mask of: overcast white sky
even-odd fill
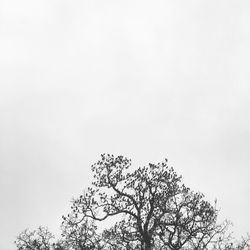
[[[250,5],[248,0],[171,1],[167,0],[157,1],[82,0],[77,1],[53,0],[0,0],[0,7],[0,222],[0,249],[9,250],[14,248],[13,242],[20,231],[28,227],[34,229],[40,225],[48,226],[54,233],[59,228],[61,216],[69,211],[71,197],[78,195],[91,181],[90,165],[99,159],[99,155],[104,152],[124,155],[132,159],[135,164],[142,165],[168,158],[170,163],[183,177],[186,184],[206,194],[212,202],[216,197],[221,208],[221,218],[231,219],[234,223],[234,230],[241,235],[250,230],[250,153]]]

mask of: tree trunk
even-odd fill
[[[151,238],[147,236],[144,238],[145,242],[144,240],[145,244],[145,248],[143,249],[147,250],[151,250],[152,248],[151,242]]]

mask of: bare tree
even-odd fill
[[[125,250],[249,250],[250,236],[243,237],[240,241],[235,241],[228,232],[229,221],[217,224],[218,208],[206,201],[203,194],[192,191],[182,183],[181,176],[177,175],[173,168],[168,166],[166,160],[161,163],[140,167],[131,172],[131,160],[122,156],[114,157],[113,155],[103,154],[100,160],[92,166],[94,177],[92,184],[82,195],[72,201],[71,211],[67,216],[63,216],[63,222],[61,228],[62,232],[60,241],[54,241],[54,236],[43,226],[34,231],[24,230],[17,238],[15,242],[17,250],[114,250],[118,249]],[[98,222],[107,221],[112,217],[113,224],[108,223],[103,231],[98,228]]]
[[[228,235],[226,231],[225,233],[220,235],[215,243],[213,247],[213,250],[250,250],[250,235],[248,234],[244,237],[243,237],[239,240],[235,240],[230,233]]]
[[[73,216],[79,220],[74,223],[79,223],[85,219],[89,219],[97,221],[102,221],[115,216],[122,215],[123,219],[112,228],[106,231],[105,236],[111,238],[110,247],[118,242],[122,242],[122,249],[139,249],[146,250],[159,249],[169,249],[173,250],[184,249],[207,249],[215,236],[219,234],[224,230],[224,226],[216,223],[218,211],[215,206],[204,200],[203,194],[193,192],[181,182],[181,176],[177,175],[173,168],[167,166],[167,160],[158,164],[150,164],[146,167],[140,167],[131,173],[128,171],[132,161],[122,156],[115,157],[103,154],[98,162],[91,167],[94,174],[93,186],[89,188],[83,195],[73,201],[71,216]]]
[[[48,230],[48,229],[44,227],[40,227],[36,230],[32,231],[30,231],[27,229],[20,233],[15,242],[16,245],[18,250],[51,250],[53,247],[52,240],[54,237]]]

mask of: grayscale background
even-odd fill
[[[168,157],[170,165],[183,177],[184,182],[194,190],[203,192],[211,203],[216,197],[221,208],[220,219],[228,218],[233,222],[236,235],[241,235],[250,230],[250,153],[250,0],[240,0],[178,1],[116,0],[79,0],[74,1],[56,0],[0,0],[0,198],[0,250],[13,250],[15,237],[25,228],[35,229],[40,225],[48,226],[52,232],[58,233],[62,215],[69,211],[71,198],[78,195],[91,181],[90,165],[98,160],[101,153],[121,154],[131,158],[135,165],[144,165],[150,162],[157,163]]]

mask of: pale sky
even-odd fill
[[[13,250],[15,237],[26,228],[34,229],[41,225],[48,226],[52,232],[58,232],[62,215],[69,211],[71,198],[78,196],[91,180],[90,166],[99,159],[101,153],[121,154],[131,158],[134,164],[144,165],[149,162],[156,163],[168,158],[170,163],[183,178],[184,182],[194,190],[203,192],[211,202],[217,197],[221,218],[229,218],[234,224],[233,230],[239,235],[250,232],[250,153],[250,2],[246,0],[170,1],[120,0],[83,0],[79,1],[51,0],[0,0],[0,194],[1,198],[0,215],[0,250]]]

